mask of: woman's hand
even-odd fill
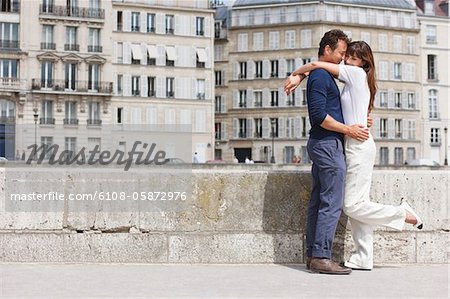
[[[300,74],[298,75],[290,75],[286,80],[284,84],[284,90],[287,95],[288,95],[294,91],[303,80],[306,76],[304,74]]]

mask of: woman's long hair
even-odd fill
[[[368,110],[369,114],[371,112],[374,106],[374,102],[377,89],[374,58],[372,51],[370,47],[366,42],[362,41],[355,41],[348,44],[347,51],[347,55],[351,55],[357,57],[363,61],[363,68],[367,74],[367,79],[370,92],[370,98]]]

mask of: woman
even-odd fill
[[[349,216],[352,229],[352,235],[355,243],[356,251],[344,265],[355,270],[371,270],[373,266],[373,226],[382,225],[398,230],[402,230],[405,222],[411,224],[420,229],[422,228],[422,220],[404,200],[400,206],[385,205],[370,202],[370,193],[371,181],[376,152],[376,148],[373,138],[369,134],[369,139],[363,142],[345,136],[345,150],[347,169],[343,210]],[[306,76],[305,74],[318,68],[324,69],[346,84],[341,93],[341,103],[344,120],[346,125],[362,124],[367,126],[367,116],[373,108],[376,91],[375,72],[375,67],[373,55],[370,47],[365,41],[356,41],[348,44],[345,60],[345,65],[318,61],[310,63],[298,68],[286,81],[285,90],[287,94],[292,92]],[[300,82],[294,77],[300,75]]]

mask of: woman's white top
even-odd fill
[[[339,80],[343,81],[345,85],[341,93],[341,105],[345,124],[348,125],[359,124],[367,126],[367,116],[370,99],[370,91],[368,85],[366,72],[360,67],[340,64],[339,67]]]

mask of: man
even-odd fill
[[[331,74],[322,69],[317,69],[311,72],[307,84],[307,93],[308,111],[311,124],[310,136],[307,145],[308,153],[313,163],[312,168],[312,174],[313,182],[307,217],[307,267],[313,272],[328,274],[351,274],[351,269],[343,267],[331,260],[331,253],[333,241],[338,221],[342,211],[346,170],[345,158],[343,148],[344,134],[361,141],[368,139],[368,129],[361,125],[348,126],[344,124],[343,116],[341,108],[340,93],[335,81]],[[325,33],[320,42],[319,51],[319,60],[339,64],[344,57],[349,40],[345,33],[340,30],[332,30]],[[286,81],[285,90],[288,94],[299,85],[301,78],[294,72]]]

